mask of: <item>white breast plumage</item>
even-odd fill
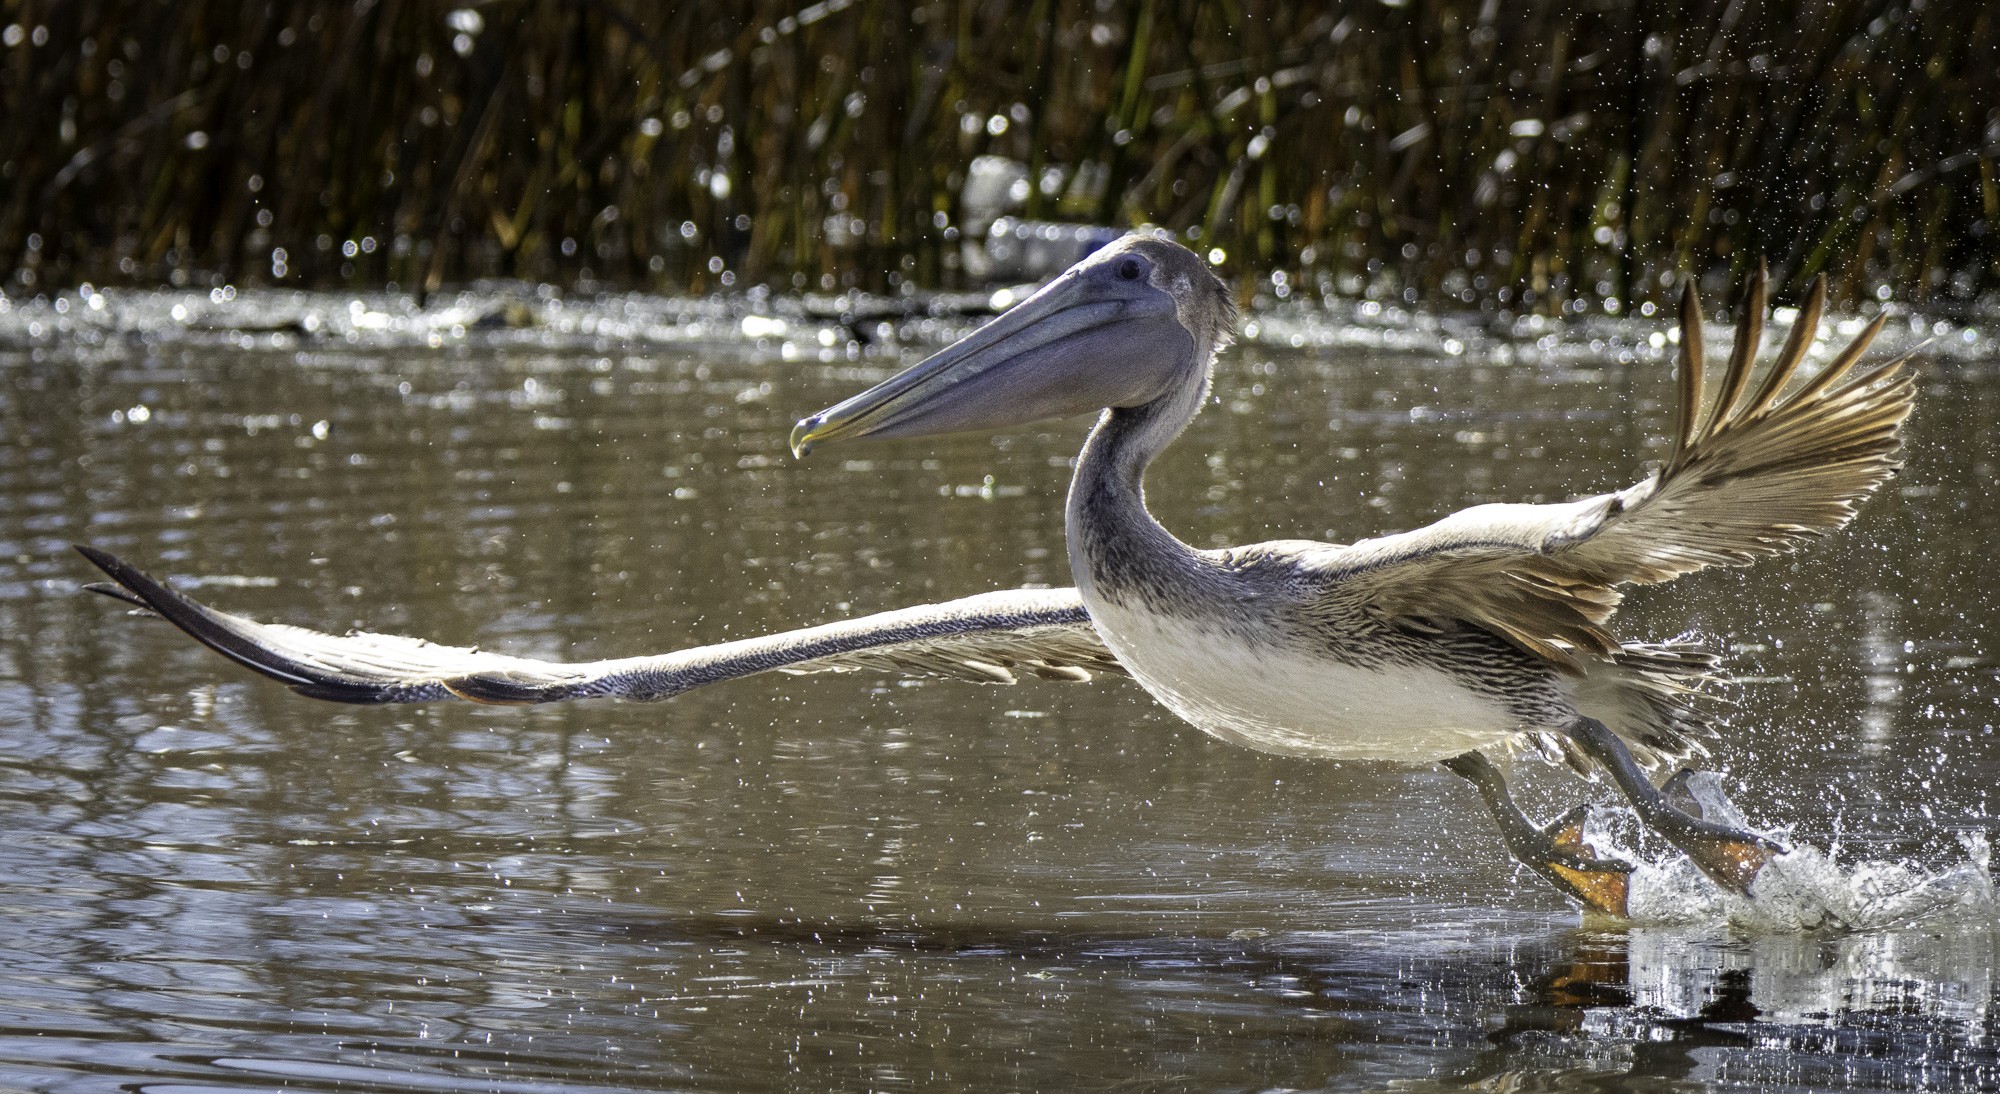
[[[1272,753],[1332,759],[1377,759],[1413,763],[1440,759],[1505,742],[1521,729],[1495,701],[1465,687],[1441,669],[1418,666],[1357,667],[1288,646],[1254,644],[1237,635],[1188,620],[1133,607],[1091,602],[1092,617],[1103,640],[1148,692],[1179,716],[1219,739]]]

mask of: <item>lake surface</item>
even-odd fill
[[[784,449],[789,426],[967,329],[961,317],[889,319],[887,302],[562,300],[505,289],[419,311],[397,298],[160,294],[11,304],[0,317],[0,1086],[60,1090],[900,1090],[1970,1089],[2000,1084],[2000,930],[1979,897],[2000,769],[1997,354],[1980,331],[1897,323],[1892,349],[1930,334],[1908,468],[1848,531],[1796,557],[1636,593],[1627,634],[1704,636],[1741,674],[1712,763],[1753,818],[1835,851],[1837,881],[1869,896],[1929,884],[1938,895],[1865,930],[1732,925],[1726,911],[1643,925],[1584,924],[1556,893],[1509,863],[1471,789],[1441,771],[1283,761],[1205,739],[1122,680],[995,687],[861,675],[736,680],[655,705],[340,707],[298,697],[97,596],[72,541],[112,549],[230,611],[335,630],[360,627],[572,660],[652,652],[1020,584],[1068,584],[1060,504],[1083,421],[1004,435],[834,446],[798,463]],[[1150,480],[1160,518],[1198,546],[1294,536],[1351,541],[1487,500],[1547,500],[1625,485],[1663,446],[1673,385],[1656,321],[1489,325],[1359,308],[1260,314],[1220,367],[1216,401]],[[1543,815],[1604,790],[1523,761],[1525,795]]]

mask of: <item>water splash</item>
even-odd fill
[[[1774,858],[1760,871],[1747,898],[1719,888],[1681,855],[1660,861],[1631,856],[1638,866],[1631,878],[1629,917],[1636,924],[1683,925],[1718,922],[1760,932],[1865,931],[1937,922],[2000,924],[2000,900],[1990,868],[1990,846],[1983,832],[1960,835],[1965,860],[1935,868],[1908,861],[1868,860],[1846,863],[1818,848],[1802,845]]]

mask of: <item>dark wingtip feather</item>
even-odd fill
[[[1741,416],[1742,420],[1753,420],[1769,413],[1805,358],[1816,336],[1823,315],[1827,292],[1825,274],[1819,274],[1813,279],[1805,302],[1792,326],[1785,343],[1760,387],[1745,406]]]
[[[77,544],[73,548],[117,583],[94,583],[83,588],[122,602],[141,606],[160,616],[209,649],[245,667],[319,698],[365,703],[391,701],[394,693],[374,682],[351,678],[302,662],[259,640],[259,624],[211,608],[172,589],[165,583],[115,555],[87,545]]]
[[[152,611],[144,600],[133,594],[121,586],[111,582],[92,582],[80,586],[81,591],[102,595],[148,612]]]
[[[114,554],[86,544],[77,543],[71,545],[72,549],[109,576],[123,584],[125,574],[143,574]]]
[[[110,553],[81,543],[73,548],[122,587],[122,591],[112,591],[107,587],[91,589],[115,599],[143,605],[217,653],[263,674],[291,685],[311,681],[311,676],[278,659],[230,629],[225,622],[231,618],[174,591],[167,584]]]
[[[1768,268],[1761,259],[1744,295],[1730,356],[1719,393],[1697,436],[1704,436],[1727,426],[1733,419],[1740,399],[1748,384],[1762,339],[1765,312],[1768,304]]]
[[[160,580],[109,552],[84,544],[73,544],[72,548],[114,581],[110,582],[95,582],[84,585],[81,589],[151,610],[177,622],[176,614],[168,610],[168,606],[194,605]]]
[[[1679,321],[1681,336],[1677,373],[1679,397],[1675,450],[1669,461],[1670,466],[1680,461],[1693,443],[1700,411],[1704,367],[1703,320],[1693,278],[1684,279]]]
[[[1883,329],[1889,317],[1886,311],[1878,314],[1836,359],[1791,397],[1782,406],[1802,406],[1812,401],[1835,384],[1853,368]],[[1898,365],[1909,358],[1906,354],[1891,365]]]

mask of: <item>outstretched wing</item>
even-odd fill
[[[76,549],[115,581],[86,588],[157,613],[215,652],[315,698],[354,703],[408,703],[460,698],[489,703],[530,704],[577,698],[664,699],[701,685],[768,671],[799,673],[869,669],[948,676],[987,682],[1013,682],[1019,674],[1083,681],[1098,673],[1124,674],[1123,668],[1101,643],[1075,589],[1011,590],[659,655],[581,663],[542,661],[392,635],[361,633],[335,635],[284,624],[262,623],[203,605],[107,552],[80,545]]]
[[[1753,278],[1728,365],[1712,398],[1704,398],[1702,321],[1691,286],[1683,297],[1679,367],[1680,405],[1673,452],[1653,477],[1625,490],[1558,505],[1478,505],[1419,530],[1356,543],[1329,556],[1326,575],[1387,622],[1422,629],[1431,618],[1465,619],[1534,653],[1574,667],[1579,653],[1610,655],[1620,646],[1602,627],[1621,603],[1620,585],[1663,581],[1707,566],[1740,566],[1787,551],[1845,525],[1865,497],[1900,468],[1900,426],[1910,412],[1915,385],[1902,357],[1855,378],[1849,375],[1885,321],[1879,316],[1830,365],[1792,393],[1785,393],[1810,348],[1825,303],[1824,281],[1818,279],[1781,352],[1760,379],[1754,375],[1766,301],[1765,275]]]

